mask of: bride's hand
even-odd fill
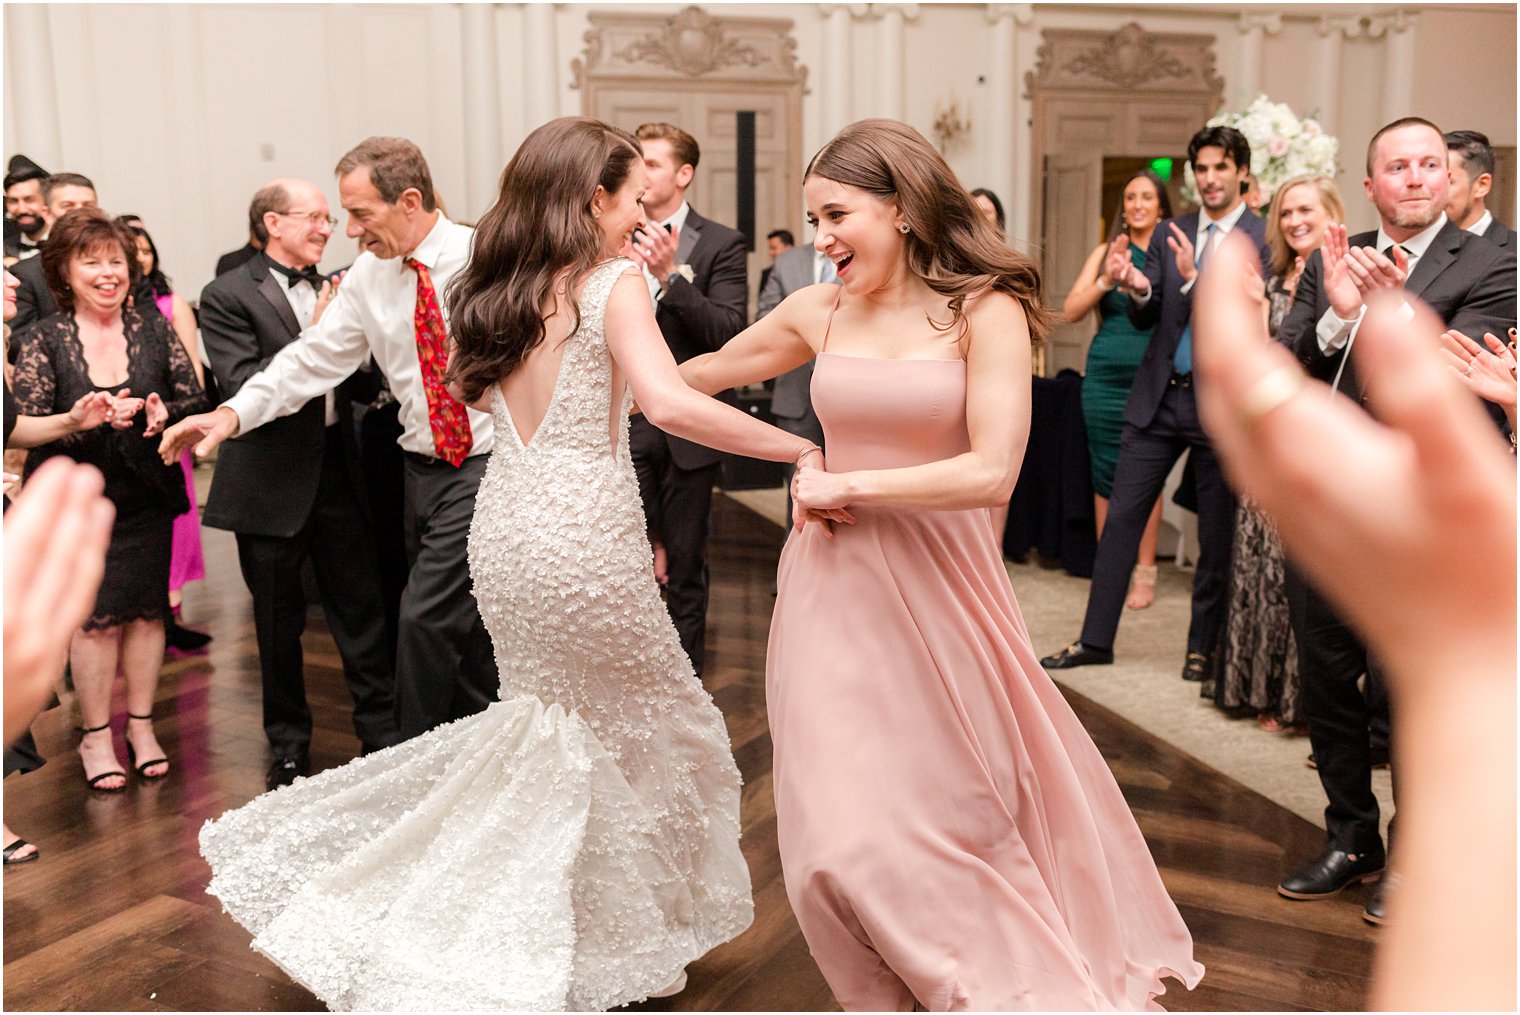
[[[855,524],[855,518],[845,507],[847,496],[844,485],[838,475],[828,473],[824,467],[823,454],[808,456],[794,474],[791,492],[794,503],[794,523],[799,532],[809,522],[822,525],[826,538],[833,538],[832,522]]]

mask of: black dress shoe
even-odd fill
[[[270,790],[293,783],[295,778],[310,775],[309,755],[303,754],[277,757],[268,771],[266,777],[266,785]]]
[[[1047,669],[1064,669],[1090,665],[1111,665],[1115,659],[1112,649],[1104,649],[1087,646],[1080,641],[1076,641],[1058,653],[1041,659],[1041,666]]]
[[[1209,657],[1205,654],[1194,652],[1188,652],[1185,660],[1185,664],[1181,675],[1183,680],[1193,682],[1201,682],[1207,678],[1209,669]]]
[[[1389,897],[1398,890],[1399,877],[1396,871],[1388,869],[1374,887],[1363,913],[1364,921],[1376,925],[1386,924],[1386,905]]]
[[[1318,857],[1282,881],[1277,888],[1278,893],[1287,898],[1299,900],[1316,900],[1336,895],[1351,884],[1376,880],[1384,870],[1385,860],[1383,852],[1351,854],[1330,846]]]

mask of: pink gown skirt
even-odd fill
[[[858,524],[837,526],[831,542],[813,525],[790,538],[782,554],[766,672],[779,840],[787,891],[809,947],[841,1005],[852,1010],[1011,1010],[1137,1010],[1154,1007],[1168,974],[1194,987],[1204,972],[1192,955],[1192,941],[1113,776],[1081,724],[1036,659],[985,510],[933,511],[853,508]],[[878,360],[823,353],[814,368],[813,401],[824,427],[832,471],[895,468],[944,459],[970,450],[965,417],[965,366],[960,360]]]
[[[190,507],[188,511],[174,518],[169,586],[170,590],[177,590],[190,581],[204,580],[206,575],[200,531],[199,513],[193,474],[193,452],[188,448],[181,457],[181,466],[184,474]]]

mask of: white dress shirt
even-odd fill
[[[284,293],[287,301],[303,331],[309,327],[317,299],[317,291],[304,282],[292,285],[286,275],[271,267],[268,272]],[[336,393],[330,390],[325,397],[325,425],[332,426],[338,422],[336,407]]]
[[[1364,304],[1351,319],[1340,318],[1331,307],[1327,309],[1316,326],[1316,333],[1320,350],[1327,355],[1346,346],[1353,339],[1365,312]],[[1406,252],[1408,264],[1406,278],[1413,273],[1417,264],[1448,220],[1444,211],[1433,224],[1421,232],[1399,244]],[[1395,244],[1380,225],[1373,248],[1381,252]],[[1412,317],[1413,313],[1406,302],[1400,312],[1407,317]]]
[[[299,339],[284,348],[225,404],[238,414],[241,433],[298,410],[307,400],[329,391],[359,368],[371,353],[400,405],[400,422],[405,430],[398,442],[404,450],[431,457],[436,453],[417,349],[414,320],[418,276],[400,257],[382,260],[367,252],[360,254],[339,285],[338,294],[317,323],[304,329]],[[473,229],[448,221],[440,212],[435,224],[411,256],[428,268],[442,309],[447,283],[468,263]],[[471,409],[467,411],[472,434],[471,456],[489,453],[494,438],[491,415]]]
[[[1215,248],[1222,243],[1224,238],[1234,229],[1248,208],[1243,200],[1238,202],[1234,209],[1218,220],[1211,219],[1206,212],[1200,211],[1194,241],[1195,266],[1209,236],[1209,227],[1213,225],[1219,238],[1215,241]],[[1137,295],[1130,297],[1138,306],[1143,306],[1149,302],[1152,294],[1148,289],[1143,296]],[[1180,290],[1183,294],[1189,293],[1197,278],[1197,273],[1193,279],[1183,284]],[[1168,248],[1165,256],[1172,256]],[[1168,227],[1166,235],[1170,236],[1171,232]]]
[[[656,225],[663,228],[667,227],[678,236],[684,228],[691,209],[688,203],[684,199],[674,214]],[[656,279],[646,265],[642,269],[653,300],[657,303],[664,293],[664,285],[667,279],[663,278]]]
[[[1494,220],[1491,211],[1485,210],[1485,214],[1471,226],[1467,227],[1467,231],[1480,236],[1485,236]]]

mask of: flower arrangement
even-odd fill
[[[1336,162],[1339,146],[1338,139],[1327,134],[1312,116],[1299,119],[1286,104],[1272,102],[1264,95],[1258,95],[1241,113],[1222,112],[1209,120],[1206,126],[1231,126],[1245,134],[1251,148],[1251,172],[1256,177],[1263,201],[1270,201],[1277,188],[1288,179],[1305,174],[1335,176],[1339,172]],[[1185,182],[1182,191],[1183,198],[1194,206],[1199,202],[1191,164],[1184,167]]]

